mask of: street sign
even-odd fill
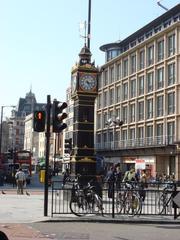
[[[145,160],[143,159],[136,159],[135,162],[135,168],[138,169],[145,169]]]
[[[173,201],[176,205],[177,208],[180,208],[180,192],[176,192],[178,193],[174,196]]]

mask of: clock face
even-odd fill
[[[96,76],[91,74],[84,74],[80,79],[80,87],[84,90],[89,91],[93,90],[96,86],[97,82],[96,81]]]
[[[76,79],[76,75],[72,75],[71,79],[71,83],[72,91],[75,91],[76,89],[76,82],[77,84]]]

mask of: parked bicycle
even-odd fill
[[[93,181],[88,182],[87,186],[84,187],[80,186],[79,181],[79,175],[73,182],[72,192],[71,195],[71,199],[69,205],[71,212],[77,216],[81,216],[89,214],[94,214],[101,213],[103,216],[103,202],[101,197],[97,194],[95,185],[92,185]]]
[[[165,186],[158,199],[157,206],[159,215],[160,214],[164,214],[173,212],[172,211],[173,200],[172,202],[173,197],[172,194],[174,190],[174,184],[172,183],[167,182],[165,185]]]
[[[139,194],[138,188],[136,186],[134,182],[127,182],[123,183],[123,186],[121,190],[117,192],[116,199],[116,207],[117,213],[137,215],[140,215],[142,210],[142,199]]]

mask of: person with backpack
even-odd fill
[[[140,187],[139,194],[143,202],[145,201],[146,194],[146,190],[144,189],[148,188],[147,178],[146,171],[145,169],[141,171],[140,179],[139,183],[140,181]]]
[[[126,171],[123,179],[123,183],[124,182],[130,181],[129,182],[133,181],[137,181],[135,170],[134,166],[133,168],[132,166],[129,171]]]

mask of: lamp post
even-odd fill
[[[1,157],[2,149],[2,134],[3,126],[2,128],[3,120],[3,111],[5,107],[9,107],[14,108],[16,107],[12,105],[7,105],[9,106],[1,106],[1,116],[0,129],[0,155]]]
[[[117,117],[113,117],[115,118],[111,118],[107,120],[106,125],[109,127],[113,127],[113,149],[115,149],[115,130],[116,126],[120,126],[119,127],[123,125],[123,121],[122,121]],[[111,147],[111,144],[110,145]]]

